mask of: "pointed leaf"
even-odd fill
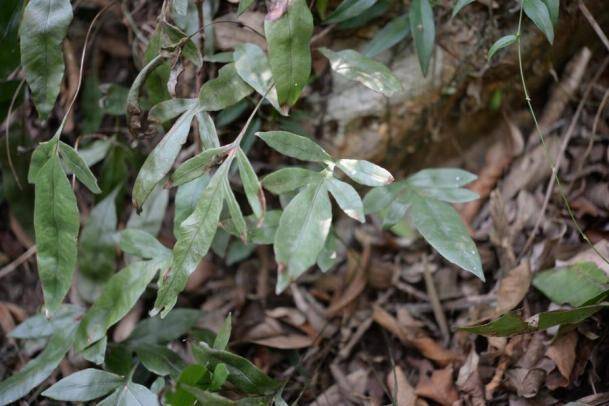
[[[316,183],[322,180],[322,176],[321,173],[298,167],[289,167],[280,169],[264,177],[262,181],[263,187],[272,193],[278,195],[290,192],[308,184]]]
[[[325,57],[329,59],[332,69],[338,74],[348,79],[360,82],[365,86],[377,92],[383,93],[385,96],[390,97],[402,89],[399,79],[394,76],[386,66],[365,56],[364,56],[353,50],[345,50],[338,52],[334,52],[326,48],[319,48],[319,50]]]
[[[433,198],[426,198],[415,192],[408,195],[411,204],[409,214],[414,225],[427,242],[447,260],[472,273],[484,281],[484,276],[478,251],[459,215],[450,205]]]
[[[139,215],[136,210],[133,210],[127,223],[127,228],[139,229],[148,233],[154,236],[156,236],[160,230],[164,219],[169,200],[169,191],[159,186],[153,190],[149,197],[143,205]]]
[[[89,401],[98,398],[107,394],[122,384],[123,380],[121,376],[112,373],[97,369],[89,368],[74,373],[62,379],[43,392],[42,395],[56,400],[69,401]]]
[[[179,98],[162,101],[151,108],[148,115],[149,119],[160,123],[164,123],[179,116],[185,112],[196,107],[199,102],[196,98],[187,99]]]
[[[267,145],[284,155],[301,160],[316,162],[326,162],[332,160],[331,156],[313,140],[287,131],[270,131],[268,132],[257,132],[256,135],[262,139]]]
[[[504,48],[509,46],[517,41],[517,36],[513,34],[509,34],[500,38],[493,44],[489,50],[487,58],[490,61],[494,55],[500,50]]]
[[[58,332],[52,336],[44,350],[35,358],[31,360],[19,371],[0,383],[0,405],[6,405],[14,402],[24,396],[47,379],[60,363],[72,345],[77,325],[76,324]]]
[[[126,342],[127,345],[132,348],[145,344],[165,344],[178,338],[187,333],[196,323],[201,314],[200,310],[192,309],[179,308],[171,311],[165,318],[153,317],[142,320],[138,323]]]
[[[41,142],[36,148],[32,154],[28,174],[28,183],[35,184],[37,176],[42,168],[49,160],[55,148],[58,144],[58,139],[54,137],[50,140],[46,142]]]
[[[211,174],[206,174],[192,181],[179,186],[176,193],[175,200],[175,206],[173,230],[174,235],[176,235],[179,229],[180,224],[188,217],[191,215],[195,208],[211,177]]]
[[[199,103],[202,110],[207,111],[218,111],[235,104],[250,94],[253,90],[250,86],[239,77],[233,63],[226,65],[220,69],[218,77],[207,82],[201,88],[199,98]]]
[[[203,149],[207,149],[220,147],[220,143],[214,123],[211,117],[207,112],[201,111],[196,114],[199,129],[199,133]]]
[[[42,314],[37,314],[27,319],[17,326],[9,333],[9,337],[21,339],[32,339],[48,337],[59,331],[69,330],[71,326],[76,326],[77,322],[84,311],[81,307],[69,304],[63,304],[53,316],[50,320]]]
[[[339,6],[331,13],[325,21],[325,23],[331,24],[332,23],[337,23],[351,19],[360,15],[371,7],[376,3],[376,0],[343,0]]]
[[[150,234],[142,230],[127,228],[120,233],[120,247],[122,251],[130,255],[137,256],[144,259],[167,259],[171,256],[171,251]]]
[[[474,2],[476,0],[456,0],[452,11],[452,17],[454,17],[466,6]]]
[[[441,168],[437,169],[428,169],[422,170],[408,177],[408,183],[414,186],[424,188],[457,188],[463,186],[476,180],[477,176],[471,173],[461,169],[445,168]]]
[[[478,194],[468,189],[462,188],[426,188],[424,189],[419,189],[420,194],[429,197],[436,198],[436,199],[450,203],[463,203],[475,200],[479,198]]]
[[[370,58],[374,57],[384,51],[392,47],[402,41],[410,34],[410,23],[408,13],[392,20],[375,34],[373,38],[362,49],[362,54]]]
[[[60,89],[65,67],[63,57],[62,44],[73,16],[70,0],[30,0],[25,8],[20,28],[21,63],[37,109],[41,118],[46,119],[53,108]]]
[[[559,18],[560,8],[560,0],[543,0],[548,10],[550,17],[551,20],[554,26],[556,26],[558,22]]]
[[[213,148],[205,150],[181,164],[174,172],[171,177],[172,182],[175,187],[191,181],[201,176],[213,166],[217,164],[222,157],[227,154],[230,148],[227,146],[222,146],[224,147]]]
[[[239,170],[240,178],[242,182],[245,194],[249,204],[255,216],[261,219],[264,215],[265,209],[265,202],[264,193],[260,182],[249,160],[241,148],[238,148],[236,156]]]
[[[407,188],[406,182],[400,181],[401,182],[396,182],[386,186],[376,187],[370,190],[363,199],[364,209],[366,214],[375,213],[384,209],[391,205]]]
[[[128,383],[120,387],[108,397],[98,404],[98,406],[140,406],[144,405],[149,406],[158,406],[159,404],[157,396],[145,386],[129,381]]]
[[[552,44],[554,39],[554,31],[551,17],[547,5],[541,0],[522,0],[522,5],[524,12],[535,25],[543,32],[550,44]]]
[[[268,46],[269,60],[273,79],[276,85],[278,100],[281,105],[294,105],[298,99],[309,78],[311,67],[310,41],[313,31],[313,17],[305,0],[293,0],[287,3],[287,10],[278,18],[269,13],[265,19],[264,28]]]
[[[234,225],[238,233],[240,238],[245,241],[247,237],[247,226],[240,207],[232,190],[229,181],[227,177],[225,177],[222,182],[222,192],[224,195],[224,199],[227,205],[233,225]]]
[[[358,221],[364,224],[365,220],[362,200],[356,190],[349,184],[334,178],[330,178],[326,182],[327,189],[332,195],[341,209],[349,216]]]
[[[230,338],[232,326],[231,319],[231,313],[226,318],[221,328],[218,332],[214,340],[213,344],[213,348],[217,350],[224,350],[227,348]]]
[[[345,159],[341,159],[336,162],[337,167],[353,180],[363,185],[374,187],[377,186],[383,186],[392,183],[394,180],[393,176],[385,169],[368,161],[363,160]]]
[[[83,358],[89,361],[98,365],[104,364],[107,347],[107,337],[103,337],[103,338],[99,340],[94,344],[89,347],[82,352]]]
[[[197,110],[191,109],[181,115],[168,132],[154,149],[148,156],[141,168],[134,185],[133,192],[133,200],[134,204],[137,208],[141,208],[143,204],[155,187],[162,181],[173,165],[183,145],[186,141],[190,130],[192,120]]]
[[[42,282],[45,305],[49,312],[54,312],[59,306],[71,285],[77,257],[77,238],[79,230],[79,214],[76,199],[57,155],[53,154],[49,160],[41,169],[36,179],[34,222],[36,238],[38,271]]]
[[[218,169],[206,187],[192,214],[182,222],[176,235],[176,241],[173,251],[173,259],[171,267],[161,278],[160,285],[152,315],[162,311],[161,316],[164,317],[173,307],[176,303],[178,294],[182,291],[186,284],[188,277],[196,268],[203,256],[207,254],[216,233],[224,199],[224,193],[222,193],[222,182],[226,178],[230,164],[230,160],[226,160]]]
[[[428,0],[413,0],[410,7],[409,15],[411,28],[415,46],[421,69],[426,77],[435,44],[435,26],[433,12],[432,8]]]
[[[95,177],[85,162],[78,153],[78,152],[68,145],[61,141],[59,141],[59,150],[66,166],[78,179],[81,182],[93,193],[101,193]]]
[[[76,350],[81,351],[91,344],[104,337],[109,328],[125,316],[134,305],[160,268],[162,264],[155,260],[146,262],[142,261],[133,262],[112,277],[105,285],[99,298],[87,312],[83,318],[78,330],[75,345]]]
[[[257,45],[249,43],[245,43],[236,45],[234,53],[235,68],[240,77],[260,94],[265,97],[278,112],[285,115],[280,106],[278,101],[276,88],[273,85],[271,70],[267,57],[263,50]]]
[[[145,368],[157,375],[162,376],[170,375],[173,378],[177,378],[186,365],[186,363],[173,351],[164,346],[147,344],[137,346],[136,353]]]
[[[320,182],[316,184],[311,184],[302,189],[290,202],[286,207],[281,217],[275,238],[274,246],[275,256],[279,266],[279,276],[277,290],[278,294],[286,287],[288,283],[296,279],[305,271],[314,264],[323,247],[329,231],[332,219],[332,210],[325,183]]]

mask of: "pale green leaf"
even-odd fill
[[[102,365],[105,360],[106,351],[107,347],[107,335],[89,347],[85,349],[82,353],[83,358],[89,361],[98,365]]]
[[[224,322],[221,328],[218,332],[214,340],[213,344],[213,348],[217,350],[224,350],[227,348],[230,338],[232,326],[231,319],[231,314],[229,313]]]
[[[60,90],[61,83],[63,79],[65,66],[63,58],[62,43],[67,33],[68,27],[73,17],[72,6],[69,0],[29,0],[25,9],[20,27],[20,38],[21,60],[27,82],[31,90],[33,99],[41,119],[46,119],[53,108]]]
[[[157,396],[145,386],[130,381],[127,383],[120,387],[108,397],[98,404],[98,406],[158,406],[159,404]]]
[[[454,17],[465,7],[470,4],[474,2],[476,0],[456,0],[452,11],[452,17]]]
[[[175,98],[173,99],[165,100],[157,104],[150,109],[148,116],[149,120],[155,121],[159,123],[163,123],[179,116],[185,112],[194,108],[198,105],[198,99],[194,98]]]
[[[427,75],[435,44],[435,26],[433,12],[429,0],[412,0],[409,13],[410,24],[415,46],[421,69],[425,77]]]
[[[334,178],[331,178],[326,181],[326,185],[330,193],[334,198],[339,206],[347,215],[360,222],[365,223],[364,210],[362,201],[357,191],[352,186],[347,183]]]
[[[6,405],[14,402],[24,396],[47,379],[59,364],[72,345],[74,339],[77,323],[56,333],[52,336],[44,350],[35,358],[31,360],[19,371],[0,383],[0,405]]]
[[[274,194],[278,195],[290,192],[308,184],[318,182],[323,178],[321,173],[298,167],[290,167],[280,169],[264,177],[262,181],[264,188]]]
[[[230,373],[228,369],[224,363],[220,363],[215,366],[212,376],[212,380],[210,384],[210,390],[219,390],[223,386],[227,379]]]
[[[56,400],[67,401],[89,401],[104,396],[122,384],[123,378],[118,375],[98,369],[88,368],[74,373],[62,379],[43,392],[42,395]]]
[[[373,38],[362,48],[362,54],[371,58],[392,47],[406,38],[410,33],[410,23],[408,14],[400,16],[392,20],[375,34]]]
[[[554,31],[551,17],[547,5],[541,0],[522,0],[522,5],[524,12],[535,25],[543,32],[550,44],[552,44],[554,39]]]
[[[207,174],[192,181],[179,186],[176,193],[175,200],[175,206],[173,230],[174,235],[178,233],[179,226],[187,217],[191,215],[207,185],[212,175]]]
[[[383,186],[392,183],[394,180],[393,176],[385,169],[368,161],[363,160],[345,159],[341,159],[336,162],[337,167],[353,180],[363,185],[374,187],[377,186]]]
[[[78,260],[80,272],[90,279],[101,281],[105,280],[116,270],[115,235],[117,227],[117,217],[115,201],[118,189],[116,189],[96,205],[91,211],[83,229],[79,241],[79,258]]]
[[[265,199],[261,184],[249,160],[241,148],[239,148],[236,155],[240,177],[247,200],[255,216],[259,218],[263,218],[266,207]]]
[[[38,272],[42,283],[45,305],[49,313],[57,310],[72,283],[72,277],[76,266],[77,254],[77,241],[80,219],[75,195],[61,165],[59,158],[56,154],[52,154],[49,160],[41,169],[36,178],[35,194],[34,224],[36,237]]]
[[[410,207],[409,214],[413,224],[419,232],[432,247],[438,251],[444,258],[467,271],[472,273],[484,281],[484,275],[482,269],[481,260],[477,249],[459,215],[450,205],[433,198],[426,198],[413,191],[409,196]]]
[[[59,151],[67,168],[93,193],[101,193],[95,177],[79,153],[70,146],[59,140]]]
[[[246,241],[247,237],[247,226],[240,207],[233,192],[227,176],[222,181],[222,192],[224,196],[224,199],[228,208],[232,223],[235,227],[241,240]]]
[[[262,219],[262,223],[260,223],[260,219],[253,215],[246,216],[245,218],[247,225],[248,235],[247,240],[253,244],[262,245],[272,244],[274,241],[276,232],[282,212],[281,210],[271,210],[266,212],[265,216]],[[229,221],[223,223],[224,230],[228,233],[239,237],[236,227]]]
[[[220,147],[220,143],[214,123],[211,117],[207,112],[202,111],[197,113],[196,118],[197,118],[199,133],[203,149],[207,149]]]
[[[424,169],[408,177],[408,183],[414,186],[424,188],[457,188],[470,183],[477,179],[477,176],[464,170],[455,168],[440,168],[436,169]]]
[[[157,375],[162,376],[170,375],[173,378],[177,378],[182,370],[187,364],[173,351],[164,346],[149,344],[142,344],[137,347],[136,352],[139,359],[145,368]]]
[[[489,50],[487,58],[489,60],[500,50],[509,46],[517,41],[517,37],[513,34],[509,34],[500,38],[493,44]]]
[[[191,62],[196,66],[201,67],[203,63],[203,59],[199,49],[192,39],[187,36],[181,29],[165,21],[162,21],[163,32],[166,36],[165,41],[167,46],[172,47],[178,44],[181,44],[181,53],[183,57]]]
[[[592,262],[582,262],[567,266],[550,269],[542,272],[536,273],[532,284],[556,304],[569,304],[576,307],[597,302],[605,296],[609,290],[609,279],[605,273]]]
[[[62,304],[55,314],[50,319],[41,314],[37,314],[27,319],[17,326],[9,333],[9,337],[20,339],[32,339],[48,337],[59,331],[68,330],[73,326],[76,326],[84,310],[79,306],[68,304]]]
[[[432,197],[437,199],[443,201],[450,203],[464,203],[479,199],[478,194],[468,189],[462,188],[426,188],[418,190],[420,194],[428,197]]]
[[[331,13],[325,21],[325,23],[338,23],[356,17],[360,15],[371,7],[375,4],[377,0],[343,0],[339,6]]]
[[[230,165],[230,160],[226,160],[215,173],[206,187],[192,214],[181,223],[176,234],[176,242],[173,249],[173,260],[170,269],[162,276],[160,285],[152,315],[162,311],[161,316],[163,317],[172,309],[176,302],[178,294],[182,291],[186,284],[188,277],[196,268],[203,256],[207,254],[216,233],[224,199],[223,187],[222,182],[227,176]]]
[[[316,162],[324,162],[331,161],[332,157],[322,148],[315,142],[309,138],[285,131],[269,131],[267,132],[257,132],[256,135],[262,139],[267,145],[284,155],[301,160]]]
[[[346,247],[344,245],[332,230],[331,230],[325,242],[324,246],[317,259],[317,265],[321,270],[323,272],[327,272],[336,266],[340,261],[344,259],[346,251]]]
[[[137,256],[144,259],[167,259],[171,256],[171,251],[150,234],[142,230],[128,228],[120,232],[120,247],[122,251],[130,255]]]
[[[195,325],[198,319],[202,314],[201,310],[194,309],[179,308],[171,310],[165,318],[155,317],[148,318],[143,320],[138,323],[126,342],[129,347],[132,348],[145,344],[165,344],[176,339],[185,334]]]
[[[207,149],[182,163],[174,172],[171,177],[172,185],[178,186],[191,181],[205,174],[210,168],[218,163],[222,157],[226,155],[230,150],[230,146],[222,146],[222,147]]]
[[[79,149],[78,153],[88,167],[90,167],[103,160],[107,155],[109,151],[112,146],[112,141],[109,139],[98,139],[83,147]]]
[[[186,384],[181,384],[180,388],[192,395],[198,404],[204,405],[223,406],[237,406],[237,403],[217,393],[208,390],[204,390],[198,387]],[[225,365],[223,364],[217,364],[220,365]]]
[[[247,393],[262,394],[270,394],[279,388],[280,383],[269,377],[265,374],[248,360],[226,351],[219,350],[211,348],[205,342],[201,342],[197,345],[193,346],[193,354],[198,361],[202,363],[208,363],[212,369],[221,363],[225,364],[229,372],[228,380],[239,389]]]
[[[278,112],[285,115],[280,106],[278,101],[276,88],[273,85],[273,80],[270,65],[266,55],[260,47],[254,44],[248,43],[244,43],[236,45],[234,53],[235,68],[240,77],[252,87],[261,95],[265,97]]]
[[[550,17],[551,20],[554,26],[556,26],[558,22],[559,18],[560,10],[560,0],[543,0],[548,10]]]
[[[395,201],[402,192],[407,188],[407,184],[401,180],[400,182],[396,182],[386,186],[376,187],[370,190],[363,199],[364,209],[366,214],[375,213],[387,208],[391,203]]]
[[[183,145],[187,139],[193,118],[197,112],[196,107],[187,111],[181,115],[168,132],[149,155],[140,170],[136,179],[133,189],[133,202],[136,208],[141,208],[143,204],[153,190],[165,177],[173,165]]]
[[[278,284],[276,289],[278,294],[286,287],[288,283],[295,280],[305,271],[314,264],[323,247],[331,225],[332,217],[332,210],[325,183],[324,181],[308,185],[299,192],[290,202],[283,211],[275,237],[274,248],[276,260],[279,266]]]
[[[159,261],[146,261],[133,262],[111,277],[105,285],[99,298],[87,312],[83,318],[78,330],[75,345],[76,350],[80,351],[105,336],[107,330],[129,312],[163,264]]]
[[[224,109],[235,104],[250,94],[253,89],[245,82],[241,79],[237,72],[233,63],[226,65],[219,70],[218,77],[207,82],[202,86],[199,95],[199,104],[201,109],[205,111],[216,111]]]
[[[269,60],[273,79],[276,85],[278,100],[281,105],[294,105],[298,99],[309,78],[311,67],[310,41],[313,31],[313,17],[305,0],[293,0],[287,3],[287,9],[282,15],[275,19],[265,18],[264,29],[268,46]]]
[[[42,168],[49,160],[53,152],[58,144],[58,139],[55,137],[50,140],[46,142],[42,142],[38,145],[34,151],[31,156],[29,169],[28,172],[28,182],[34,184],[39,173]]]
[[[331,67],[336,73],[348,79],[356,81],[373,90],[383,94],[388,97],[393,95],[402,89],[399,79],[393,75],[389,69],[384,65],[365,56],[364,56],[353,50],[345,50],[337,52],[332,51],[326,48],[320,48],[319,51],[330,61]]]
[[[154,236],[156,236],[160,230],[164,219],[169,200],[169,191],[159,186],[153,190],[153,191],[142,207],[139,215],[136,210],[132,211],[127,223],[127,228],[130,228],[142,230]]]

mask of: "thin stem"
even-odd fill
[[[536,131],[540,140],[546,160],[551,168],[551,174],[556,184],[557,189],[570,218],[574,225],[576,230],[581,237],[603,261],[609,264],[609,260],[594,246],[577,221],[577,220],[566,195],[563,189],[562,184],[558,175],[558,169],[553,158],[550,155],[545,139],[538,122],[527,87],[524,73],[523,64],[521,40],[522,36],[523,8],[522,0],[519,15],[518,27],[516,35],[517,39],[517,48],[519,71],[526,103],[529,111],[533,119]]]

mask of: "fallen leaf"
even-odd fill
[[[484,406],[485,404],[484,391],[481,379],[478,371],[479,357],[476,352],[471,350],[463,365],[459,370],[456,385],[469,399],[470,403],[474,406]]]
[[[443,405],[449,406],[459,400],[459,395],[453,384],[453,366],[449,366],[441,370],[434,370],[429,378],[426,373],[422,373],[415,392],[418,396],[426,397]]]
[[[408,381],[402,369],[398,365],[394,369],[387,374],[386,380],[393,402],[397,406],[415,406],[417,398],[413,388]]]
[[[261,345],[273,348],[284,349],[298,349],[311,347],[315,341],[311,337],[297,334],[286,334],[277,336],[254,340],[251,342]]]
[[[521,264],[507,272],[505,276],[500,280],[497,295],[497,314],[502,314],[516,307],[526,295],[529,289],[531,282],[531,276],[530,267],[528,261],[523,261]]]
[[[546,373],[543,369],[537,368],[527,369],[529,368],[516,368],[514,369],[510,369],[506,374],[510,383],[514,388],[519,396],[527,398],[532,398],[536,396],[546,377]]]
[[[566,379],[567,383],[570,381],[570,377],[576,360],[576,349],[578,338],[577,331],[573,330],[556,338],[546,351],[546,355],[554,362],[562,377]]]

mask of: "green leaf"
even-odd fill
[[[267,132],[257,132],[256,135],[262,139],[267,145],[286,156],[302,160],[316,162],[324,162],[331,161],[332,157],[314,141],[308,138],[285,131],[271,131]]]
[[[338,52],[334,52],[326,48],[319,48],[319,51],[330,61],[331,67],[336,73],[348,79],[360,82],[365,86],[388,97],[390,97],[402,89],[399,79],[393,75],[389,69],[384,65],[365,56],[364,56],[353,50],[345,50]]]
[[[554,26],[556,26],[558,22],[559,18],[560,8],[560,0],[543,0],[548,10],[550,17],[551,20]]]
[[[279,274],[276,290],[280,294],[290,282],[296,279],[311,266],[315,263],[317,258],[323,247],[329,231],[332,219],[332,210],[325,182],[311,184],[302,189],[290,202],[286,207],[281,217],[275,238],[274,249]]]
[[[125,316],[134,305],[153,278],[162,264],[157,261],[140,261],[133,262],[111,277],[104,287],[99,298],[87,312],[83,318],[78,330],[75,345],[76,351],[81,351],[91,344],[104,337],[109,328]]]
[[[162,376],[170,375],[173,379],[177,378],[182,370],[187,364],[180,358],[178,354],[163,346],[157,345],[145,344],[137,346],[136,353],[145,368],[157,375]]]
[[[242,14],[246,11],[254,4],[255,0],[240,0],[239,3],[237,14],[240,16]]]
[[[207,149],[205,150],[181,164],[174,172],[171,177],[172,183],[175,187],[191,181],[201,176],[213,166],[217,164],[221,158],[229,152],[231,146],[222,146],[222,147]]]
[[[82,352],[82,356],[87,360],[98,365],[102,365],[105,360],[106,351],[107,347],[107,337],[103,337],[102,339],[97,341],[97,342],[86,349]]]
[[[142,230],[154,236],[158,234],[162,225],[165,216],[169,198],[169,191],[159,186],[153,190],[150,196],[143,205],[140,213],[138,214],[136,210],[133,210],[127,223],[127,228],[130,228]]]
[[[235,68],[240,77],[260,94],[266,98],[279,113],[285,115],[280,106],[277,96],[277,90],[273,85],[271,70],[269,62],[265,53],[260,47],[254,44],[245,43],[236,45],[234,53]]]
[[[276,85],[278,100],[281,105],[287,105],[291,106],[295,104],[308,80],[311,68],[310,40],[313,32],[313,17],[305,0],[293,0],[287,3],[287,10],[278,17],[274,16],[268,17],[274,14],[272,10],[265,20],[264,29],[268,45],[269,59],[273,79]]]
[[[181,115],[168,132],[149,155],[142,166],[134,184],[133,193],[133,201],[136,208],[141,208],[143,203],[158,184],[162,181],[173,165],[183,145],[187,139],[191,125],[192,120],[198,110],[191,109]]]
[[[554,31],[551,17],[547,5],[541,0],[522,0],[522,5],[524,12],[535,25],[543,32],[550,44],[552,44],[554,39]]]
[[[105,281],[116,269],[115,235],[117,227],[117,217],[115,201],[118,190],[117,188],[93,208],[81,233],[79,244],[79,270],[86,276],[94,280],[101,281]]]
[[[65,66],[63,59],[62,44],[73,16],[72,7],[69,0],[30,0],[25,8],[20,28],[21,63],[25,72],[26,78],[31,90],[35,105],[41,118],[46,119],[53,108],[59,92],[64,73]]]
[[[212,380],[209,386],[210,390],[215,390],[215,391],[219,390],[226,381],[230,373],[228,369],[225,364],[220,363],[215,366],[212,376]]]
[[[112,141],[109,139],[100,139],[94,141],[79,149],[78,153],[88,167],[90,167],[103,160],[107,156],[109,151],[112,146]]]
[[[407,189],[407,184],[403,181],[398,182],[386,186],[376,187],[370,190],[363,199],[364,208],[365,214],[375,213],[384,209],[391,205],[398,197],[401,194]]]
[[[493,44],[489,50],[487,58],[489,60],[493,59],[492,58],[498,51],[511,45],[517,41],[517,36],[513,34],[509,34],[500,38]]]
[[[605,296],[609,289],[608,283],[609,279],[602,269],[598,268],[593,262],[581,262],[569,266],[554,268],[535,274],[532,284],[553,302],[559,304],[568,304],[577,307],[597,302]]]
[[[428,188],[424,189],[420,189],[419,191],[422,195],[433,198],[450,203],[463,203],[475,200],[479,198],[478,194],[468,189],[462,188]]]
[[[36,237],[38,270],[42,284],[46,309],[50,312],[56,311],[70,287],[77,260],[77,238],[79,230],[79,214],[75,196],[61,165],[59,158],[56,154],[52,154],[49,160],[41,169],[36,178],[35,194],[34,224]]]
[[[331,13],[325,21],[325,23],[329,24],[338,23],[355,17],[360,15],[371,7],[376,3],[376,0],[343,0],[339,6]]]
[[[247,393],[260,394],[270,394],[279,388],[280,383],[269,377],[246,359],[226,351],[213,349],[203,342],[201,342],[197,345],[193,346],[193,354],[198,361],[204,363],[209,363],[210,367],[214,368],[221,363],[225,364],[229,372],[228,380],[239,389]]]
[[[48,162],[56,148],[59,140],[55,137],[50,140],[46,142],[42,142],[38,145],[34,151],[31,156],[30,164],[28,174],[28,182],[32,184],[36,184],[36,179],[41,170],[44,165]]]
[[[4,405],[12,403],[24,396],[47,379],[59,364],[72,345],[76,329],[76,324],[60,331],[59,331],[52,336],[44,350],[35,358],[31,360],[18,372],[0,383],[0,405]]]
[[[247,224],[248,234],[247,240],[252,244],[263,245],[273,244],[276,232],[282,212],[281,210],[270,210],[265,213],[261,224],[259,219],[254,215],[246,216],[245,219]],[[223,226],[225,231],[238,237],[239,236],[235,226],[229,221],[223,223]]]
[[[246,241],[247,237],[247,226],[240,207],[232,190],[229,181],[227,177],[222,180],[222,192],[224,195],[224,199],[228,208],[232,223],[235,227],[239,235],[239,237],[242,241]]]
[[[460,327],[459,329],[467,332],[487,336],[497,336],[504,337],[544,330],[554,326],[559,326],[579,323],[590,317],[600,310],[608,306],[609,304],[605,303],[596,305],[586,306],[568,310],[560,310],[544,312],[537,314],[526,320],[522,319],[516,312],[511,312],[503,315],[497,319],[487,323],[464,327]]]
[[[180,224],[189,216],[191,215],[207,185],[211,177],[209,174],[205,174],[205,175],[185,184],[179,186],[176,193],[175,200],[175,206],[173,230],[174,236],[178,232]]]
[[[159,405],[158,399],[156,395],[143,385],[137,384],[130,381],[128,383],[120,387],[108,397],[98,404],[98,406],[140,406],[144,405],[149,406],[155,406]]]
[[[230,338],[232,326],[231,319],[231,313],[226,318],[221,328],[218,332],[214,340],[213,344],[213,348],[217,350],[224,350],[227,348]]]
[[[452,17],[454,17],[466,6],[474,2],[476,0],[456,0],[452,11]]]
[[[245,82],[241,79],[237,72],[233,63],[226,65],[220,69],[218,77],[207,82],[202,86],[199,95],[199,104],[201,109],[205,111],[218,111],[235,104],[250,94],[253,89]]]
[[[74,373],[62,379],[43,392],[42,395],[56,400],[69,401],[89,401],[98,398],[107,394],[122,384],[123,377],[102,370],[89,368]]]
[[[192,214],[181,223],[176,236],[177,240],[173,249],[173,260],[170,269],[162,276],[152,315],[162,311],[161,317],[165,316],[176,303],[178,294],[182,291],[186,284],[188,277],[196,268],[203,256],[207,254],[216,233],[224,199],[224,194],[222,190],[222,183],[227,176],[231,161],[227,159],[218,169],[206,187]]]
[[[410,7],[409,14],[410,24],[414,41],[415,47],[423,75],[427,75],[430,62],[433,53],[435,40],[435,26],[433,12],[432,8],[428,0],[413,0]]]
[[[317,259],[317,265],[321,270],[323,272],[327,272],[336,266],[345,256],[346,248],[336,235],[333,230],[331,230],[325,242],[323,250],[320,253]]]
[[[48,337],[59,331],[69,330],[70,326],[76,326],[84,310],[79,306],[68,304],[62,304],[54,315],[49,319],[42,314],[37,314],[27,319],[17,326],[9,333],[9,337],[20,339],[32,339]]]
[[[195,386],[187,385],[181,385],[180,387],[184,390],[190,394],[196,399],[197,403],[202,405],[225,406],[236,406],[237,403],[216,393],[205,390]],[[222,363],[217,365],[223,365]]]
[[[447,260],[472,273],[484,281],[485,280],[478,251],[459,215],[450,205],[433,198],[426,198],[415,192],[408,194],[408,199],[411,204],[410,209],[410,218],[419,232],[434,249]]]
[[[241,181],[243,185],[244,191],[249,204],[255,216],[259,218],[263,218],[266,207],[265,199],[261,184],[249,160],[241,148],[238,148],[236,155],[239,171]]]
[[[120,233],[120,246],[121,250],[130,255],[137,256],[144,259],[169,259],[171,255],[171,251],[150,234],[142,230],[127,228]]]
[[[129,89],[123,86],[112,83],[110,84],[105,84],[100,86],[100,90],[102,91],[102,96],[99,101],[99,104],[103,113],[114,116],[121,116],[126,114],[127,99],[129,93]]]
[[[181,43],[181,53],[183,57],[193,63],[196,67],[201,67],[203,63],[203,59],[199,49],[191,39],[177,27],[163,20],[163,31],[167,36],[167,45],[171,47]]]
[[[363,185],[374,187],[377,186],[383,186],[392,183],[394,180],[393,176],[385,169],[368,161],[363,160],[345,159],[341,159],[336,162],[337,167],[353,180]]]
[[[422,188],[457,188],[468,184],[476,180],[477,176],[464,170],[453,168],[440,168],[438,169],[428,169],[422,170],[408,177],[408,183],[414,186]]]
[[[151,108],[148,115],[149,119],[161,123],[168,121],[177,117],[185,112],[194,108],[197,106],[199,102],[197,98],[176,98],[163,101],[157,104]]]
[[[187,333],[196,323],[201,314],[200,310],[179,308],[173,310],[164,318],[155,317],[144,319],[138,323],[126,342],[131,347],[136,347],[145,344],[164,344],[174,340]]]
[[[214,123],[210,115],[206,112],[200,111],[202,112],[198,112],[196,116],[199,128],[199,133],[202,145],[204,149],[207,149],[220,147],[220,142],[216,130]]]
[[[365,222],[364,212],[362,200],[356,190],[349,184],[334,178],[331,178],[326,181],[326,185],[330,193],[334,198],[339,206],[347,215],[360,222],[363,223]]]
[[[323,177],[321,173],[298,167],[290,167],[280,169],[264,177],[262,181],[264,188],[274,194],[278,195],[290,192],[309,184],[321,181]]]
[[[408,14],[400,16],[392,20],[375,34],[373,38],[362,48],[362,54],[367,57],[371,58],[392,47],[406,38],[410,33],[410,23]]]

